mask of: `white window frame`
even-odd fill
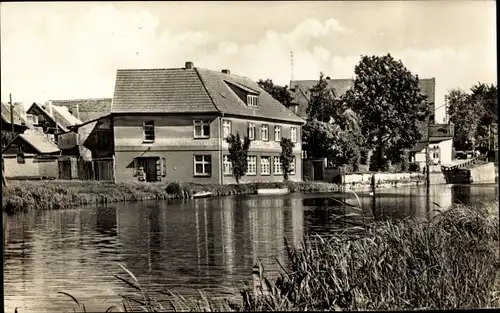
[[[281,126],[275,126],[274,129],[274,141],[278,142],[281,141],[281,136],[282,138],[281,131]]]
[[[264,141],[268,141],[269,139],[269,125],[267,124],[262,124],[261,127],[261,140]]]
[[[211,166],[212,166],[211,161],[211,155],[195,155],[193,157],[194,164],[193,162],[194,170],[193,168],[194,176],[211,176],[211,171],[212,173]],[[196,165],[197,165],[200,164],[202,165],[202,173],[200,173],[196,172]],[[208,173],[206,169],[207,164],[210,168],[210,172]],[[196,157],[200,157],[201,156],[201,161],[197,161],[196,158]]]
[[[229,155],[224,155],[223,158],[223,174],[226,175],[232,175],[232,165],[231,161],[229,157]]]
[[[252,156],[247,156],[247,171],[246,175],[253,176],[257,174],[257,157],[254,155],[250,155]]]
[[[293,156],[290,164],[291,166],[291,170],[289,174],[291,175],[295,175],[296,173],[296,160],[295,156]]]
[[[260,159],[260,174],[263,175],[270,175],[271,173],[271,157],[269,156],[261,156]],[[266,170],[267,168],[267,172]]]
[[[283,174],[283,170],[282,163],[279,156],[274,156],[273,159],[273,174],[276,175],[281,175]]]
[[[154,142],[155,140],[155,125],[154,120],[146,120],[148,121],[143,121],[143,142],[148,142],[146,143]],[[152,138],[148,139],[146,134],[147,130],[148,128],[150,132],[152,128]],[[148,124],[149,122],[149,125],[145,125]]]
[[[295,127],[291,127],[291,140],[294,144],[295,143],[297,142],[297,128]]]
[[[257,107],[258,105],[258,97],[255,95],[247,95],[247,105],[253,107]]]
[[[248,134],[248,138],[251,140],[255,140],[255,132],[256,126],[255,128],[255,123],[248,123],[248,132],[247,130]]]
[[[231,133],[232,129],[232,122],[228,120],[223,120],[223,138],[227,138]]]
[[[210,138],[210,121],[199,120],[195,120],[194,122],[193,120],[193,130],[194,138],[198,138],[205,139]],[[201,129],[200,134],[201,132],[201,135],[197,135],[196,132],[197,127],[200,127]],[[204,127],[207,126],[208,126],[208,134],[205,134],[204,131]]]

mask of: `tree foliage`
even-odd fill
[[[2,150],[10,143],[13,138],[14,138],[15,134],[14,134],[10,131],[2,130],[1,133],[1,146]]]
[[[293,98],[288,88],[288,86],[281,86],[274,84],[272,80],[268,79],[264,80],[261,79],[256,83],[274,98],[284,105],[284,106],[289,107]]]
[[[330,88],[323,74],[321,72],[319,81],[310,90],[310,96],[307,111],[308,117],[306,125],[303,128],[303,146],[310,156],[314,158],[323,158],[328,157],[334,159],[337,164],[357,164],[359,161],[364,141],[362,136],[358,118],[355,112],[347,107],[342,98],[338,98],[334,90]]]
[[[282,151],[281,150],[280,158],[282,165],[284,177],[285,180],[288,180],[288,174],[292,172],[293,170],[292,166],[293,160],[293,149],[295,146],[291,139],[283,137],[280,143]]]
[[[362,56],[359,64],[355,66],[355,77],[353,87],[347,91],[343,98],[345,105],[353,109],[361,120],[361,132],[366,141],[367,148],[373,149],[375,153],[375,169],[385,169],[391,157],[413,147],[421,139],[421,126],[427,115],[428,109],[426,98],[420,91],[418,76],[412,74],[403,64],[401,60],[397,61],[390,54],[383,56]]]
[[[237,135],[231,134],[225,139],[229,146],[229,158],[231,162],[232,168],[232,173],[238,185],[240,178],[247,174],[248,164],[247,162],[248,152],[251,142],[247,136],[245,136],[242,143],[240,136],[238,131],[236,134]]]
[[[450,120],[455,126],[454,146],[458,150],[466,150],[475,149],[479,147],[487,148],[497,135],[498,128],[497,119],[498,110],[497,89],[497,85],[488,85],[479,83],[472,87],[469,93],[459,89],[450,90],[448,97],[448,113]]]

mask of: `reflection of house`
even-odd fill
[[[58,178],[58,166],[57,159],[60,152],[59,148],[52,142],[45,137],[42,133],[36,130],[31,129],[22,134],[18,134],[2,152],[4,164],[4,174],[6,178]]]
[[[435,78],[429,79],[420,79],[419,84],[422,94],[426,96],[431,114],[429,118],[432,124],[429,126],[431,135],[430,137],[431,155],[431,160],[436,163],[447,164],[452,160],[452,138],[454,134],[454,129],[452,125],[446,124],[436,124],[435,119]],[[291,104],[290,109],[298,115],[307,119],[306,108],[307,110],[310,89],[319,81],[315,80],[290,81],[290,89],[294,99]],[[342,96],[347,90],[353,86],[354,79],[331,79],[327,76],[326,80],[329,86],[335,92],[336,96]],[[413,162],[425,162],[425,148],[427,145],[427,127],[423,126],[424,132],[422,138],[411,151],[411,158]]]
[[[192,62],[186,62],[185,68],[161,69],[118,70],[112,107],[112,118],[111,122],[113,126],[116,163],[116,181],[132,181],[142,179],[147,181],[170,180],[206,183],[233,183],[228,155],[228,144],[222,139],[230,134],[248,135],[252,140],[249,156],[249,169],[242,181],[283,181],[282,168],[279,156],[281,151],[280,142],[282,137],[291,138],[295,143],[295,174],[290,175],[291,180],[301,180],[301,127],[304,121],[288,110],[254,82],[245,77],[233,75],[227,70],[221,72],[198,68],[194,68]]]

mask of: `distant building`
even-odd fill
[[[291,138],[295,143],[295,171],[289,176],[291,180],[302,181],[301,136],[301,127],[306,121],[294,114],[248,78],[232,74],[227,69],[221,72],[205,69],[195,68],[191,62],[186,62],[184,68],[157,69],[118,70],[111,112],[111,119],[116,171],[116,181],[157,181],[162,180],[204,183],[220,183],[225,184],[234,182],[228,157],[228,145],[223,138],[238,131],[242,137],[248,135],[252,140],[248,160],[248,172],[241,182],[262,181],[283,181],[283,171],[279,156],[281,152],[280,141],[282,137]]]
[[[22,133],[29,128],[29,123],[27,119],[27,116],[22,104],[18,103],[14,104],[14,109],[11,117],[11,108],[10,104],[1,103],[1,120],[2,118],[1,129],[3,131],[12,132],[12,124],[14,127],[14,135]],[[2,143],[2,147],[3,146],[8,143]],[[10,120],[13,119],[13,121]]]
[[[87,99],[81,99],[59,100],[49,100],[48,102],[53,106],[66,107],[71,114],[77,118],[83,123],[96,120],[104,116],[108,115],[111,111],[112,98],[89,98]]]

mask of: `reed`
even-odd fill
[[[499,295],[500,291],[499,276],[500,261],[499,254],[499,226],[498,203],[473,206],[458,205],[438,214],[430,221],[424,221],[413,218],[397,221],[376,222],[327,238],[317,236],[305,238],[300,247],[287,246],[289,262],[286,267],[282,266],[277,278],[268,281],[260,261],[253,269],[253,288],[247,287],[233,291],[241,296],[237,299],[217,299],[202,293],[197,297],[186,298],[169,292],[161,293],[156,298],[144,291],[133,274],[124,268],[130,279],[118,278],[137,292],[137,299],[124,298],[122,310],[129,311],[134,308],[133,302],[147,312],[155,312],[168,310],[181,311],[242,311],[373,310],[454,309],[500,307]],[[162,297],[169,303],[168,307],[159,303]]]

